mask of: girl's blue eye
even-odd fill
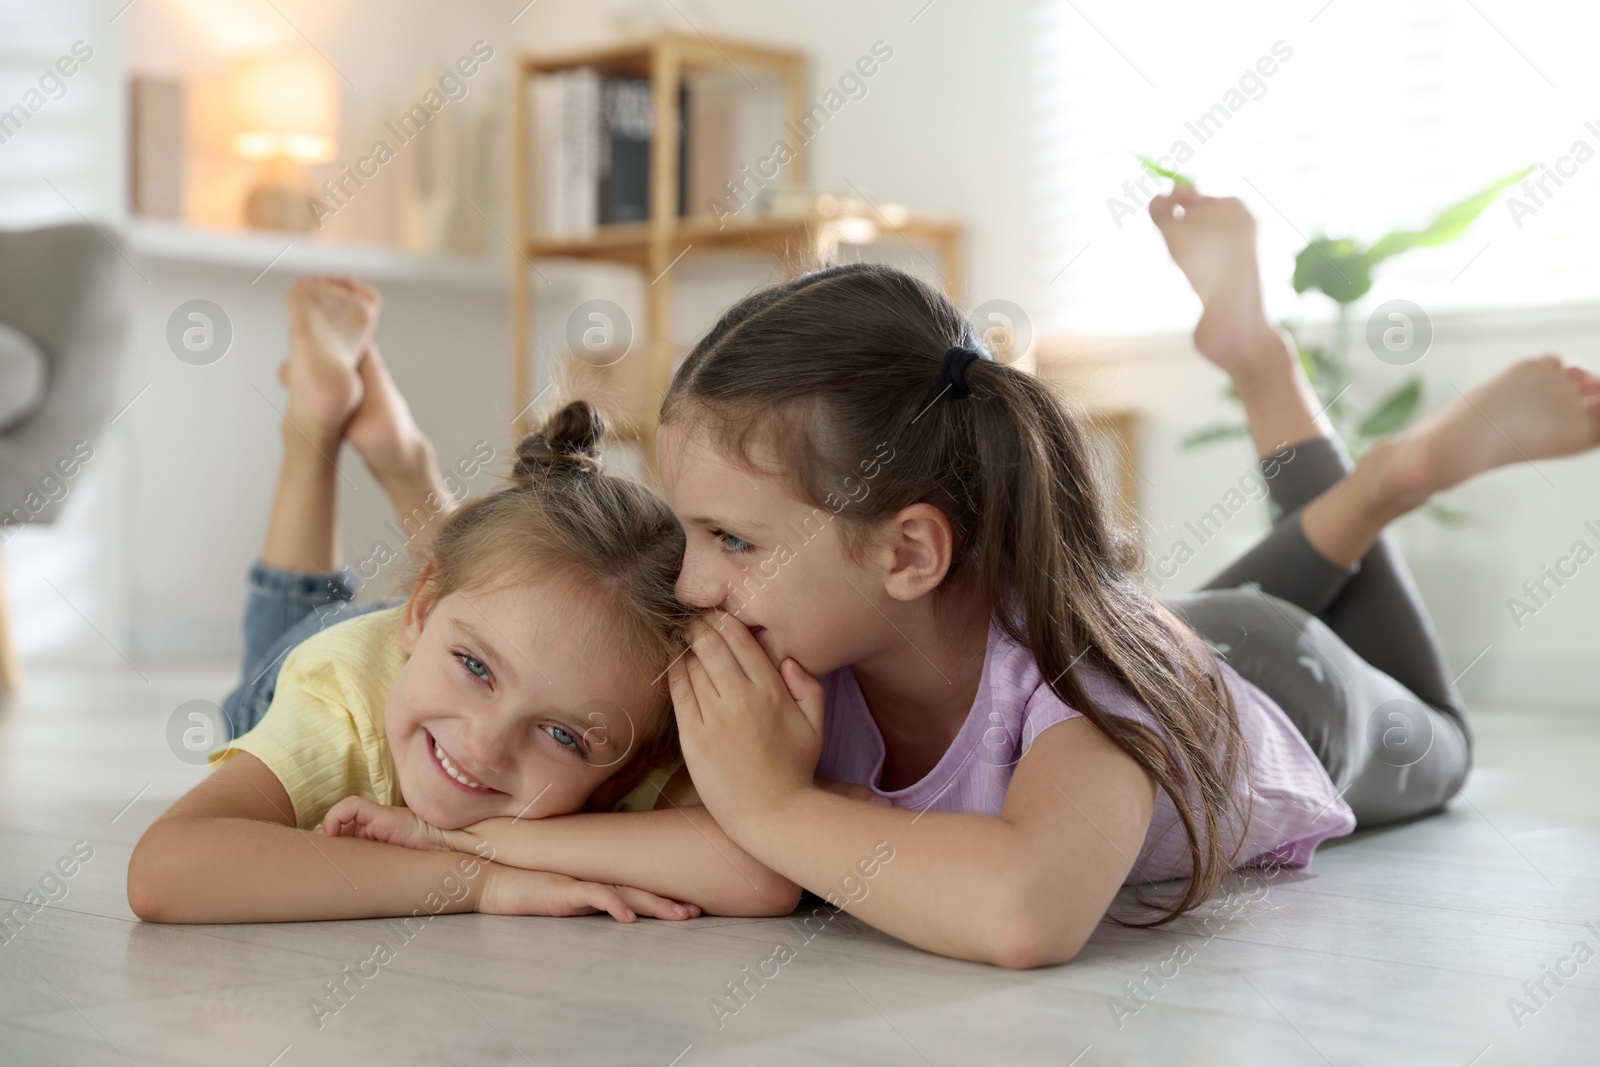
[[[471,655],[463,653],[454,654],[462,664],[473,676],[487,681],[488,674],[487,669],[481,662]]]
[[[740,553],[749,551],[754,546],[730,533],[722,531],[713,531],[714,535],[729,552]]]
[[[546,728],[552,737],[564,746],[572,748],[576,751],[580,750],[576,737],[567,730],[558,726],[551,726]]]

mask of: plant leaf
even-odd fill
[[[1138,153],[1133,153],[1138,160],[1148,169],[1159,176],[1173,181],[1179,184],[1194,186],[1194,181],[1181,173],[1161,166],[1150,158]]]
[[[1469,524],[1471,517],[1469,513],[1450,508],[1435,501],[1429,501],[1424,506],[1426,512],[1429,516],[1443,525],[1451,527],[1460,527]]]
[[[1218,424],[1192,432],[1181,440],[1181,446],[1187,449],[1221,440],[1243,437],[1248,433],[1248,428],[1243,425]]]
[[[1365,438],[1380,438],[1395,432],[1409,423],[1414,416],[1421,399],[1421,380],[1414,378],[1392,393],[1360,425],[1356,433]]]
[[[1308,244],[1296,257],[1293,284],[1297,294],[1315,288],[1341,304],[1350,304],[1364,296],[1371,288],[1370,264],[1367,258],[1367,250],[1349,238],[1333,238],[1319,237]]]
[[[1353,239],[1320,237],[1310,242],[1296,257],[1293,288],[1299,293],[1316,288],[1341,305],[1353,304],[1370,290],[1373,268],[1385,260],[1415,247],[1435,247],[1459,238],[1494,201],[1503,189],[1520,181],[1535,169],[1531,165],[1491,183],[1487,188],[1441,210],[1426,226],[1418,230],[1397,230],[1386,234],[1370,247],[1364,247]]]
[[[1520,181],[1535,169],[1533,164],[1496,181],[1486,188],[1461,201],[1444,208],[1422,230],[1403,230],[1391,232],[1378,240],[1368,253],[1369,265],[1375,265],[1385,259],[1414,247],[1434,247],[1458,239],[1478,217],[1492,204],[1503,189]]]

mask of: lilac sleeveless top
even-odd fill
[[[992,621],[978,697],[953,744],[925,778],[901,790],[879,789],[886,748],[850,667],[842,668],[824,677],[827,716],[818,776],[863,785],[907,809],[999,815],[1013,771],[1033,741],[1047,728],[1081,715],[1051,692],[1029,651],[1011,639]],[[1217,662],[1234,701],[1249,755],[1249,778],[1237,790],[1244,799],[1246,786],[1254,794],[1251,821],[1236,866],[1275,864],[1305,867],[1319,842],[1351,833],[1356,820],[1312,750],[1282,710],[1269,697],[1222,661]],[[1125,885],[1188,876],[1191,870],[1183,827],[1167,791],[1159,789],[1152,820],[1144,843]],[[1102,672],[1081,664],[1073,670],[1101,709],[1144,723],[1165,736],[1144,704]],[[1238,814],[1225,824],[1229,853],[1240,843]]]

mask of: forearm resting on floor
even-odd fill
[[[327,920],[439,914],[474,911],[492,865],[478,856],[443,852],[421,852],[376,842],[323,836],[289,826],[243,818],[162,818],[145,833],[129,862],[128,904],[142,920],[172,923],[216,923]]]
[[[789,914],[799,901],[800,887],[758,862],[729,839],[704,807],[670,804],[666,807],[640,812],[585,813],[532,820],[490,819],[445,835],[454,848],[469,854],[486,843],[498,863],[561,874],[587,881],[634,886],[671,899],[699,905],[707,915],[768,916]]]

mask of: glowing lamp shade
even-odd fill
[[[233,118],[230,148],[236,156],[257,162],[257,176],[244,205],[245,220],[254,227],[308,231],[315,220],[311,205],[315,194],[304,172],[304,165],[327,162],[336,156],[337,93],[332,70],[320,57],[307,53],[252,58],[239,62],[232,71],[230,88]]]
[[[239,62],[231,77],[235,131],[229,145],[236,156],[253,160],[283,159],[305,164],[327,162],[336,155],[337,92],[331,69],[318,57],[309,53],[255,58]]]

